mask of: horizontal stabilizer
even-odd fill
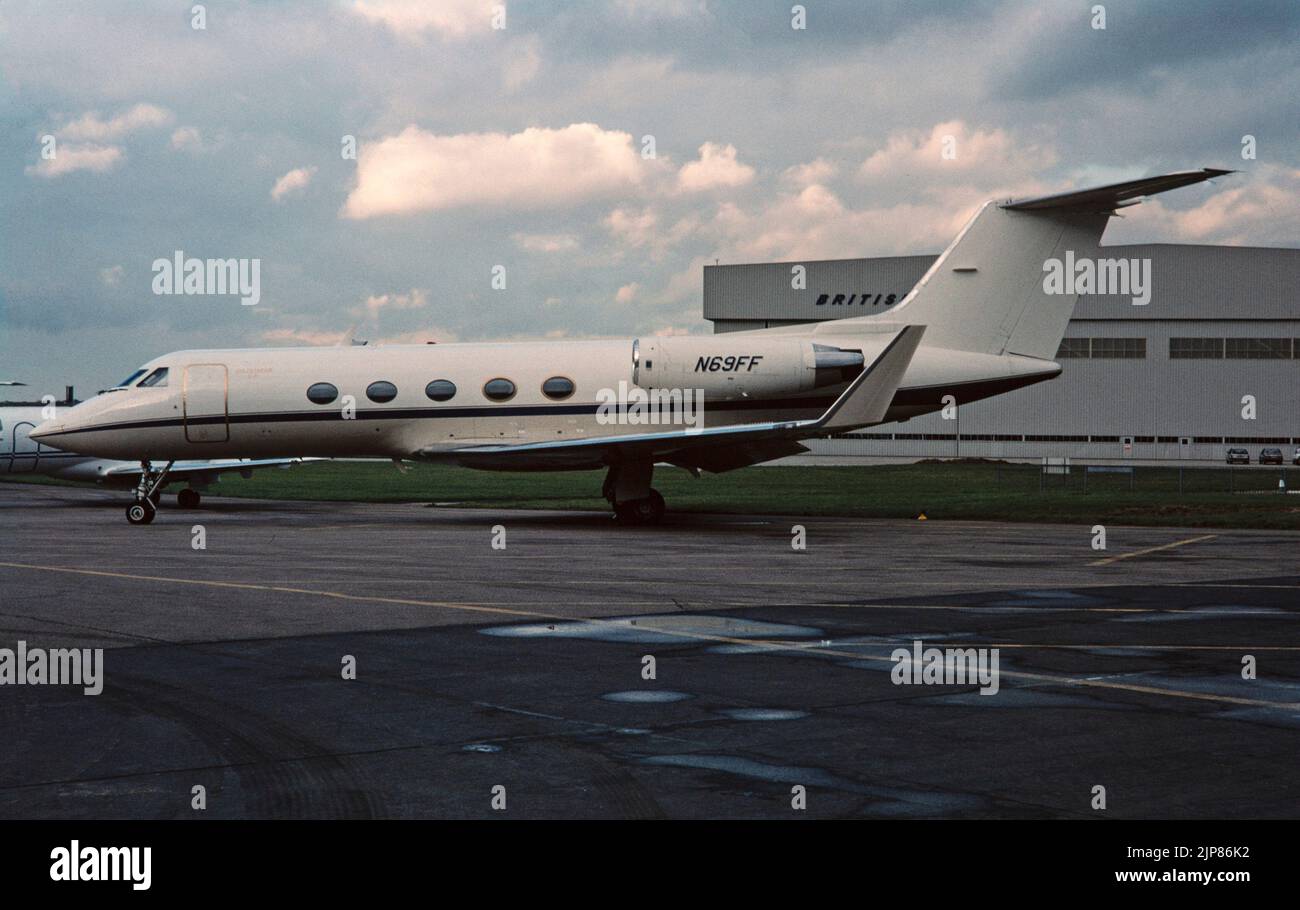
[[[817,428],[826,431],[837,431],[878,424],[882,422],[925,331],[925,326],[912,325],[904,328],[889,343],[882,352],[834,403],[817,423]]]
[[[1141,198],[1233,173],[1232,170],[1206,168],[1200,170],[1174,173],[1071,192],[1003,203],[1000,208],[1018,211],[1071,210],[1083,210],[1099,212],[1107,212],[1140,202]]]

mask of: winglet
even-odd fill
[[[813,429],[835,431],[877,424],[882,422],[925,331],[925,326],[909,325],[901,330],[886,346],[879,356],[858,376],[818,420],[812,425]]]

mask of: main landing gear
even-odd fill
[[[137,525],[151,523],[155,516],[161,496],[162,488],[168,473],[175,462],[170,460],[161,471],[153,470],[151,462],[144,460],[141,464],[142,469],[141,478],[135,492],[136,501],[126,508],[126,516],[129,523]]]
[[[652,462],[628,462],[611,465],[603,487],[603,494],[614,510],[615,518],[623,525],[653,525],[661,522],[666,511],[666,504],[661,494],[650,486],[654,466]]]

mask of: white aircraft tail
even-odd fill
[[[1078,297],[1070,280],[1062,293],[1045,291],[1044,275],[1050,261],[1096,260],[1101,237],[1110,216],[1119,208],[1139,202],[1144,197],[1233,172],[1205,168],[1029,200],[985,203],[918,283],[884,319],[927,326],[926,345],[994,355],[1017,354],[1048,360],[1054,359]]]

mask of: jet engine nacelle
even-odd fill
[[[644,389],[702,389],[708,398],[728,399],[793,394],[851,381],[863,368],[864,356],[860,350],[845,349],[796,338],[756,338],[751,335],[659,337],[635,340],[633,349],[633,382]]]

